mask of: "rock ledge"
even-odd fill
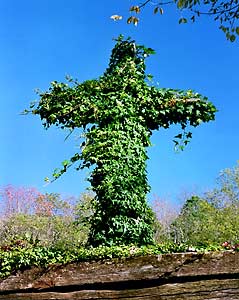
[[[171,300],[179,300],[183,299],[196,300],[222,300],[239,299],[239,252],[228,252],[191,253],[169,254],[150,256],[138,257],[122,260],[117,259],[94,262],[90,262],[74,263],[66,265],[54,265],[44,269],[35,267],[18,273],[0,281],[0,300],[15,300],[84,299],[141,299],[148,300],[152,299]]]

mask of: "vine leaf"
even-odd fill
[[[179,20],[179,24],[186,23],[187,23],[187,19],[185,18],[180,18]]]

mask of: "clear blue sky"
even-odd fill
[[[117,23],[109,19],[112,14],[127,14],[128,7],[134,2],[125,0],[103,1],[73,0],[68,1],[58,0],[9,0],[0,2],[0,86],[1,90],[0,129],[1,152],[0,159],[0,186],[8,185],[37,187],[41,192],[57,192],[67,195],[78,195],[89,185],[85,180],[88,172],[78,172],[73,169],[52,184],[44,187],[44,178],[51,175],[53,169],[59,167],[62,161],[75,153],[78,143],[76,133],[64,143],[66,133],[54,128],[44,130],[38,116],[23,116],[19,113],[27,108],[32,100],[37,99],[33,89],[47,90],[52,80],[64,81],[65,75],[69,74],[80,81],[99,77],[107,66],[113,43],[112,38],[117,37],[120,33],[133,38],[138,42],[155,49],[157,54],[148,59],[148,72],[154,75],[154,79],[162,87],[192,89],[209,97],[219,110],[215,121],[201,126],[193,130],[193,139],[184,152],[178,154],[174,152],[172,139],[178,132],[177,128],[157,131],[152,140],[154,146],[149,149],[148,174],[149,182],[152,188],[150,197],[154,194],[177,201],[177,195],[184,190],[192,190],[195,186],[202,190],[212,187],[220,170],[234,166],[239,158],[239,136],[238,132],[239,110],[239,42],[233,43],[226,41],[224,34],[219,31],[215,22],[203,17],[193,24],[177,25],[181,13],[175,9],[166,8],[163,16],[154,16],[148,8],[140,17],[140,23],[137,27],[126,24],[125,20]]]

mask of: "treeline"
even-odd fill
[[[222,171],[217,179],[216,187],[212,190],[207,192],[200,196],[196,195],[191,196],[186,200],[179,213],[177,215],[171,206],[164,205],[163,208],[167,214],[162,214],[162,209],[159,215],[160,215],[159,222],[156,233],[156,240],[159,242],[169,241],[177,243],[184,243],[197,246],[215,244],[229,243],[233,245],[237,244],[239,241],[239,163],[233,169],[226,169]],[[161,202],[157,200],[154,207],[157,207],[157,201]]]
[[[60,194],[54,193],[50,193],[42,194],[34,188],[16,187],[9,185],[1,188],[0,223],[0,247],[15,247],[18,243],[40,245],[48,247],[68,248],[85,245],[88,236],[89,228],[89,219],[91,215],[91,202],[93,198],[92,194],[88,193],[84,193],[78,198],[71,197],[63,199]]]
[[[88,192],[83,194],[78,198],[71,197],[71,198],[64,199],[57,193],[43,194],[33,188],[19,188],[9,185],[1,188],[0,223],[0,245],[2,249],[7,247],[11,248],[18,243],[25,243],[36,244],[49,247],[70,248],[86,245],[90,226],[90,219],[93,213],[92,204],[94,195]],[[155,241],[158,243],[169,243],[184,244],[195,246],[205,246],[213,244],[217,244],[228,243],[235,246],[239,241],[239,163],[234,168],[223,170],[218,178],[216,188],[201,195],[193,195],[186,199],[181,209],[177,213],[173,207],[164,201],[161,201],[159,197],[153,201],[152,207],[155,213]]]

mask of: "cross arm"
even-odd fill
[[[67,84],[63,83],[59,83],[55,81],[51,83],[51,86],[48,91],[39,94],[40,99],[36,106],[30,111],[34,114],[39,115],[43,122],[44,127],[48,129],[51,125],[62,126],[62,128],[68,128],[73,129],[77,127],[85,126],[90,123],[94,123],[95,119],[94,114],[95,116],[96,105],[94,104],[97,97],[97,80],[89,80],[71,87]]]
[[[168,89],[157,89],[154,87],[149,88],[150,93],[150,97],[147,99],[145,112],[146,120],[148,128],[152,130],[161,127],[168,128],[172,124],[181,124],[184,129],[188,123],[189,124],[195,127],[204,122],[208,122],[215,119],[215,114],[217,110],[213,104],[207,100],[207,98],[200,95],[191,91],[183,91]]]

